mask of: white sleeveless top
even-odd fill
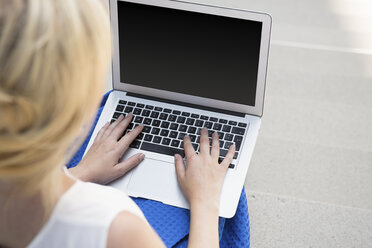
[[[102,248],[107,246],[107,239],[109,227],[116,216],[122,211],[127,211],[136,215],[142,218],[146,221],[144,215],[136,204],[124,193],[112,187],[78,181],[74,185],[63,194],[56,205],[48,221],[37,235],[27,247],[30,248],[42,248],[46,247],[51,248],[93,247]]]

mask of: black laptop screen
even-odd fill
[[[125,83],[215,99],[254,106],[255,102],[262,23],[260,22],[232,18],[152,6],[118,1],[120,68],[120,82]]]

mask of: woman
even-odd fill
[[[145,219],[141,211],[128,196],[112,188],[87,182],[107,183],[123,175],[143,160],[145,156],[140,153],[119,164],[118,160],[144,127],[140,126],[120,139],[122,134],[133,116],[121,117],[113,124],[107,124],[102,128],[84,159],[77,167],[68,172],[64,166],[84,138],[90,125],[103,92],[103,83],[110,57],[110,27],[107,9],[100,0],[0,0],[0,247],[164,247],[163,243]],[[203,130],[201,136],[201,153],[196,155],[188,136],[184,139],[187,167],[180,155],[174,155],[178,181],[183,192],[190,204],[191,211],[189,247],[218,247],[218,227],[219,197],[224,177],[235,150],[234,146],[230,147],[228,155],[222,163],[218,164],[219,147],[218,136],[214,133],[210,150],[207,130]]]

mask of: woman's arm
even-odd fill
[[[185,135],[184,142],[184,146],[187,164],[186,167],[180,154],[175,156],[175,162],[177,174],[177,178],[181,188],[190,205],[191,215],[190,225],[189,244],[189,248],[200,247],[206,248],[209,247],[219,247],[218,230],[219,203],[221,190],[228,167],[232,160],[235,152],[235,145],[231,146],[225,158],[221,164],[218,163],[219,153],[219,139],[216,131],[212,136],[212,147],[210,149],[207,129],[203,128],[201,132],[200,154],[196,154],[189,137]]]

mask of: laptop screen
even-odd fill
[[[198,96],[247,105],[255,106],[259,58],[262,27],[261,22],[240,19],[159,7],[119,1],[118,6],[120,73],[120,82],[141,86]]]

